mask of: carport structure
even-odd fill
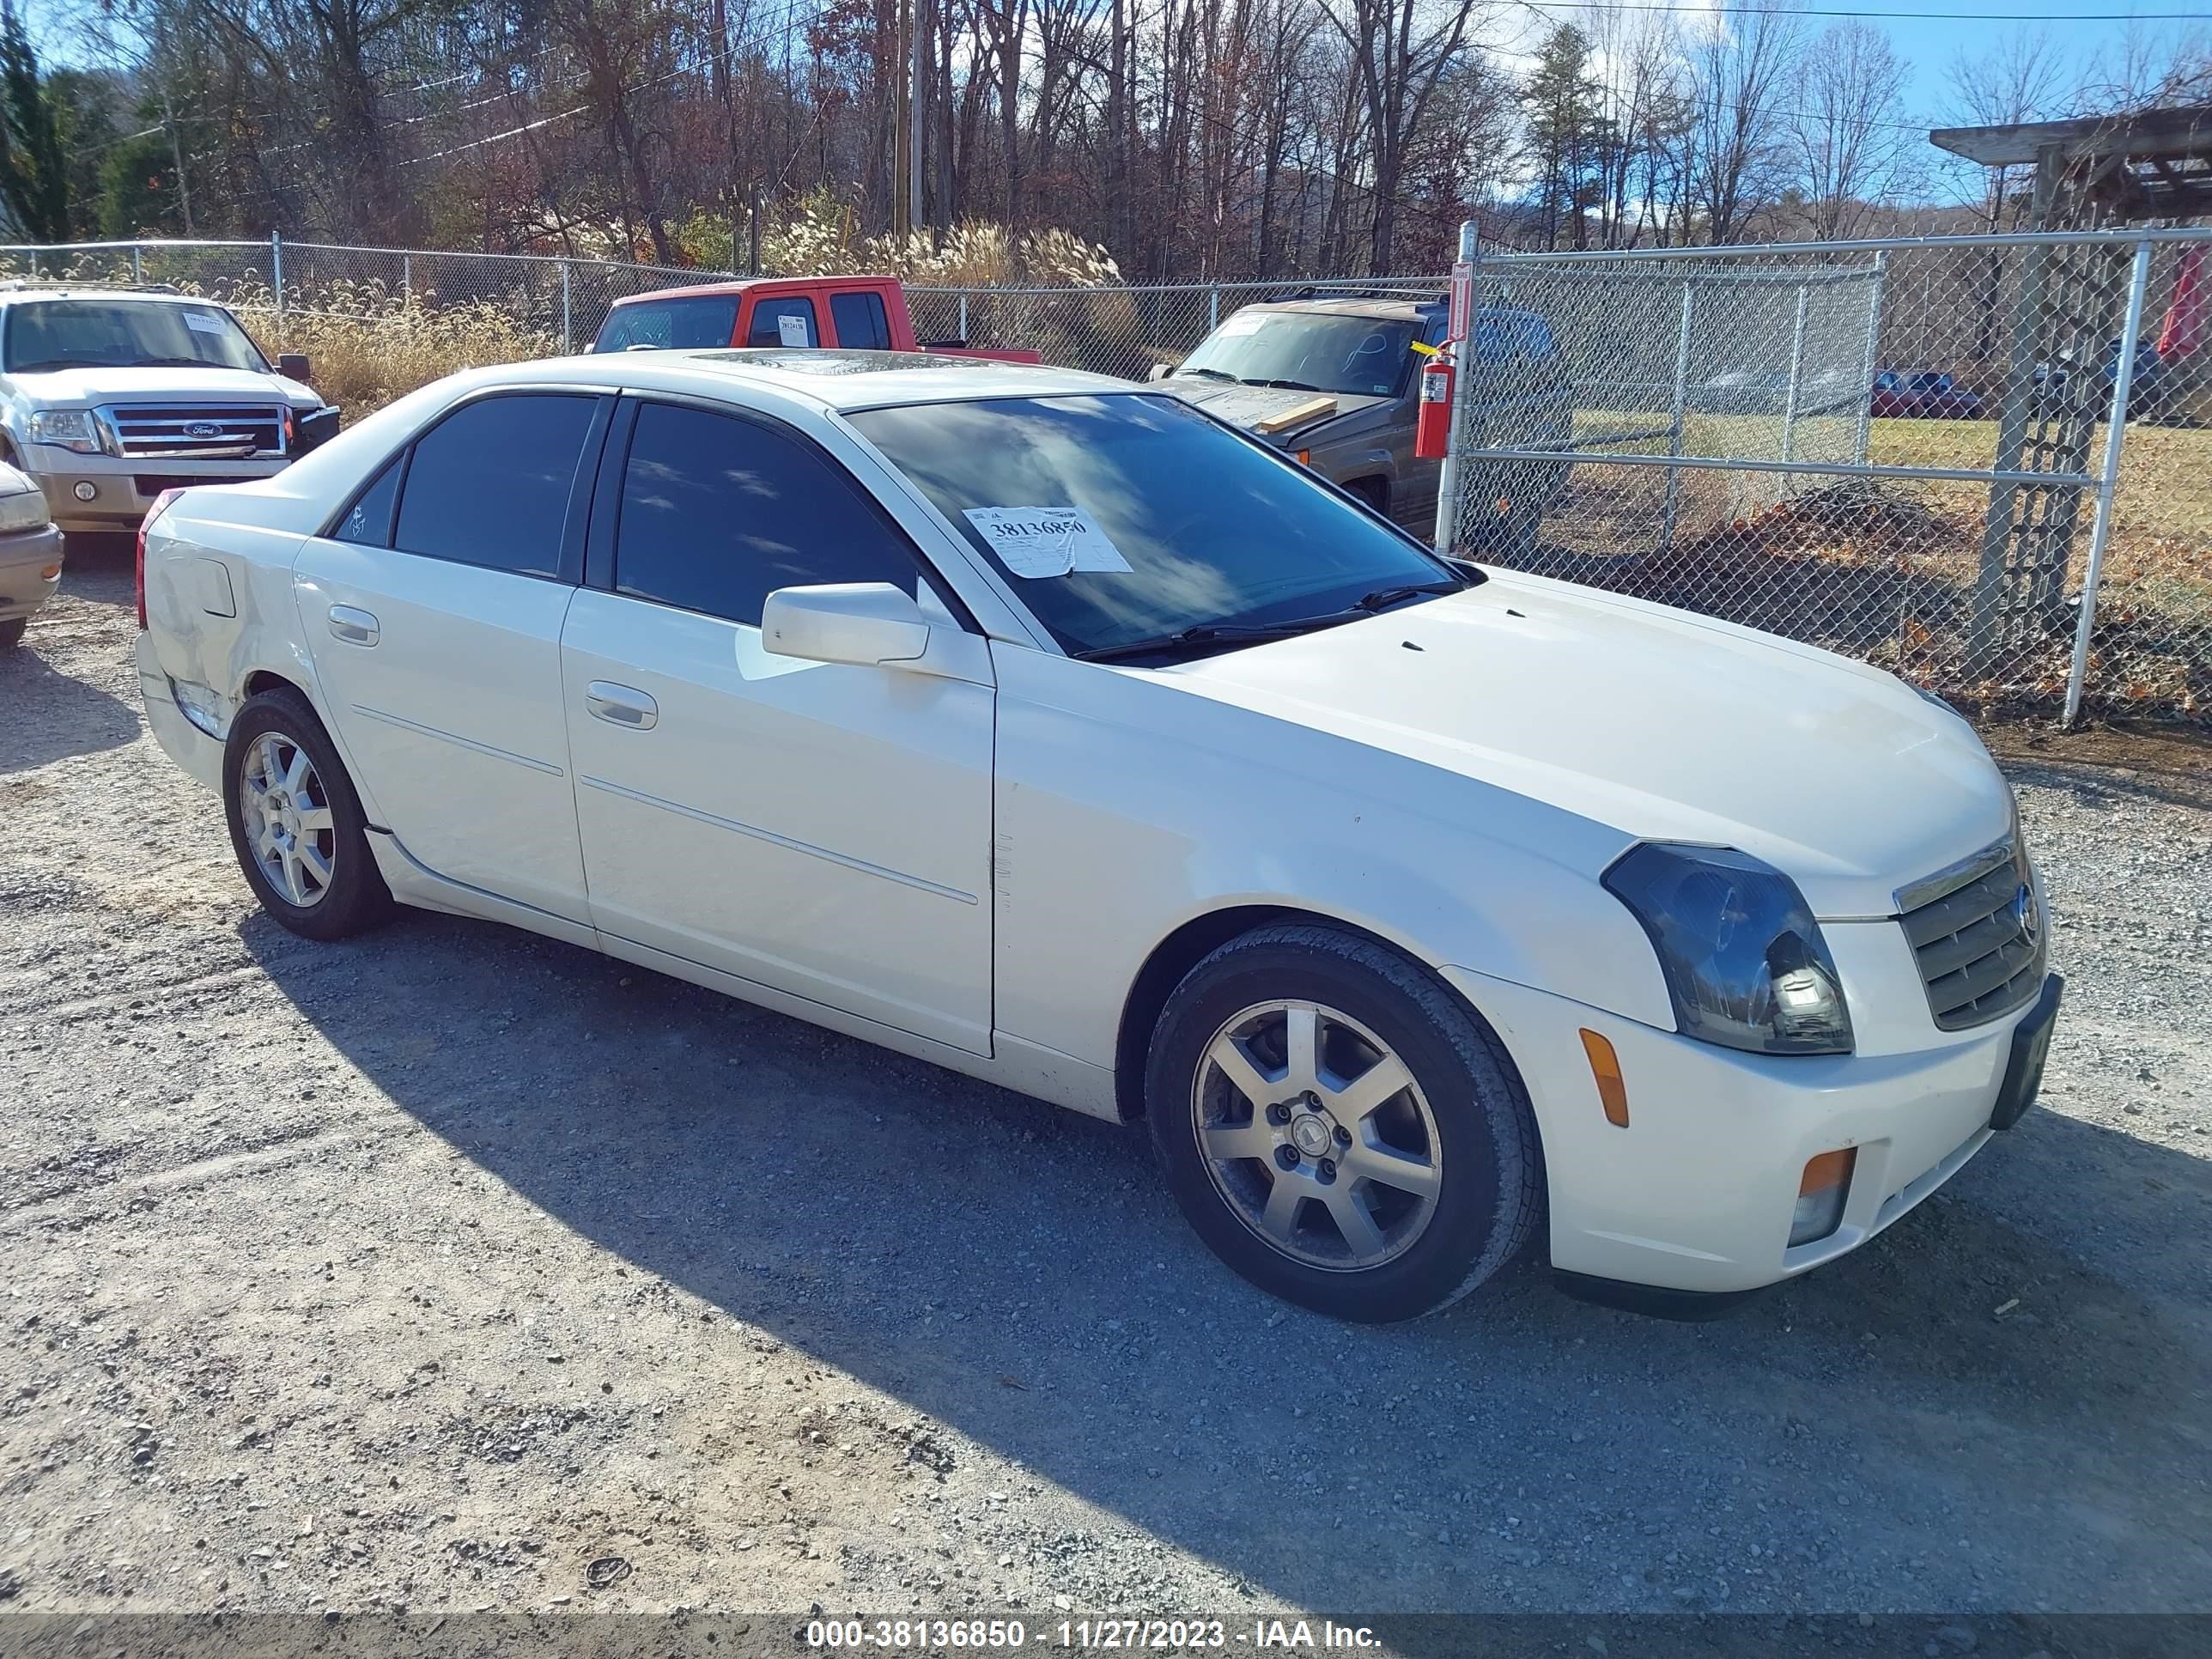
[[[2028,246],[2014,291],[1990,498],[1977,574],[1969,654],[1976,672],[1987,675],[2063,624],[2073,545],[2085,486],[2098,489],[2100,503],[2090,555],[2093,575],[2106,530],[2127,396],[2141,345],[2142,312],[2154,244],[2089,235],[2136,225],[2174,224],[2212,215],[2212,106],[2191,106],[2072,120],[1937,130],[1929,136],[1936,147],[1989,167],[2033,168],[2027,232],[2041,236]],[[2110,422],[2104,465],[2092,474],[2090,446],[2099,421]]]

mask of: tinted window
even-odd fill
[[[394,458],[356,501],[332,533],[336,540],[384,547],[391,546],[393,509],[396,504],[403,458]]]
[[[596,398],[578,395],[536,393],[488,398],[455,411],[417,441],[405,480],[395,543],[399,549],[465,563],[541,576],[557,576],[568,506],[585,439],[595,413]]]
[[[1212,623],[1270,623],[1333,613],[1371,593],[1401,585],[1449,582],[1445,567],[1276,454],[1224,430],[1173,397],[1112,394],[1043,399],[995,399],[860,411],[848,418],[1010,578],[1010,586],[1069,652],[1098,649]],[[1079,553],[1054,574],[1049,556],[1029,555],[1027,573],[998,552],[991,535],[1054,517],[1066,528],[1073,508],[1085,528]]]
[[[268,364],[232,316],[218,306],[123,300],[75,299],[16,303],[7,309],[6,369],[14,374],[95,368],[161,365],[200,366],[266,372]]]
[[[750,346],[817,346],[820,343],[815,311],[811,300],[802,297],[758,300],[754,306],[746,343]]]
[[[780,587],[821,583],[888,581],[915,592],[918,566],[842,469],[812,448],[771,428],[696,408],[648,403],[641,407],[625,469],[617,534],[615,583],[617,592],[757,626],[767,593]]]
[[[1415,323],[1335,313],[1263,310],[1249,307],[1224,320],[1178,368],[1176,374],[1325,392],[1392,396],[1401,388],[1413,358],[1408,348],[1416,333]]]
[[[841,347],[874,349],[890,349],[891,343],[884,305],[878,293],[862,291],[834,294],[830,300],[835,331]]]
[[[641,349],[706,349],[727,347],[732,342],[738,303],[738,295],[696,296],[622,305],[612,309],[596,341],[594,349],[602,352]]]

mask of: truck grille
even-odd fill
[[[2010,839],[1898,894],[1900,923],[1917,957],[1935,1023],[1942,1030],[1965,1029],[1996,1018],[2033,998],[2043,980],[2046,947],[2039,902],[2033,895],[2024,862]]]
[[[270,406],[149,404],[108,407],[102,411],[115,435],[122,454],[127,457],[228,458],[282,453],[284,426],[283,408]]]

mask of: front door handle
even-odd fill
[[[603,681],[592,681],[586,687],[586,708],[594,717],[633,730],[650,730],[658,723],[657,702],[648,695],[634,688]]]
[[[328,619],[331,634],[340,641],[367,647],[375,647],[380,637],[380,624],[375,614],[349,605],[335,605],[329,608]]]

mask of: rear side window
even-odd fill
[[[798,346],[814,347],[820,343],[817,317],[811,301],[803,296],[765,298],[755,301],[746,344],[757,347]]]
[[[333,539],[379,547],[391,546],[393,514],[397,501],[404,456],[392,459],[358,498],[332,533]]]
[[[917,594],[917,562],[840,465],[794,437],[753,422],[682,405],[647,403],[640,408],[625,468],[616,538],[614,582],[617,592],[757,626],[767,594],[778,588],[820,583],[887,581]]]
[[[696,296],[639,302],[616,307],[610,313],[595,343],[594,350],[603,352],[641,349],[704,349],[729,347],[734,331],[739,297],[732,295]]]
[[[569,498],[598,400],[588,396],[559,393],[523,393],[482,398],[455,411],[417,440],[405,479],[393,545],[402,550],[519,574],[557,577]]]
[[[832,294],[830,301],[836,335],[840,347],[871,349],[889,349],[891,343],[885,307],[881,295],[871,290]]]

